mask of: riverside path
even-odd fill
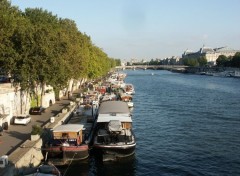
[[[30,134],[32,129],[32,125],[36,125],[45,126],[43,125],[50,121],[50,117],[54,116],[60,112],[64,107],[70,103],[70,100],[67,99],[67,97],[63,97],[60,101],[56,101],[56,103],[46,109],[44,113],[41,114],[43,115],[31,115],[31,121],[27,126],[21,125],[10,125],[8,129],[3,132],[3,136],[0,136],[0,156],[7,155],[9,155],[25,141],[30,138]]]

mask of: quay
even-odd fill
[[[26,126],[10,125],[8,130],[4,131],[4,135],[0,139],[0,144],[1,148],[0,152],[1,156],[6,155],[8,158],[8,163],[5,168],[0,168],[0,176],[9,176],[20,175],[27,169],[38,166],[42,161],[43,157],[41,150],[42,142],[43,144],[42,137],[35,140],[32,140],[30,135],[33,124],[38,124],[44,129],[54,128],[59,125],[68,121],[71,116],[72,112],[75,108],[76,104],[74,103],[66,97],[65,97],[48,108],[47,107],[46,112],[41,115],[32,115],[32,122]],[[73,93],[73,97],[75,94],[79,94],[79,89]],[[51,122],[49,118],[54,117],[54,122]]]
[[[4,163],[0,163],[0,176],[17,175],[22,175],[27,172],[32,168],[39,166],[43,161],[43,159],[48,157],[42,155],[42,147],[44,143],[48,137],[49,131],[60,125],[68,122],[75,114],[76,107],[79,107],[81,101],[83,101],[80,94],[85,93],[91,89],[95,90],[95,88],[100,91],[101,91],[102,86],[106,88],[106,86],[102,85],[99,87],[94,87],[93,83],[91,83],[86,85],[88,90],[86,90],[86,87],[79,87],[70,95],[72,96],[66,95],[61,99],[53,104],[49,107],[40,115],[32,115],[32,122],[26,126],[16,125],[10,125],[9,128],[4,131],[4,136],[0,138],[1,142],[1,148],[5,150],[1,150],[1,156],[6,156],[8,162]],[[40,125],[43,130],[43,135],[38,135],[33,138],[33,135],[31,135],[32,125]],[[108,80],[119,80],[124,78],[125,74],[121,75],[114,75]]]
[[[121,70],[129,69],[134,70],[139,70],[137,69],[144,70],[148,70],[146,69],[155,70],[167,70],[173,72],[181,73],[198,74],[212,76],[232,77],[239,78],[240,76],[240,70],[239,68],[231,67],[219,67],[215,66],[209,67],[207,66],[193,67],[181,65],[133,65],[129,66],[120,66],[116,67],[116,69]]]

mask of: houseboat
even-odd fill
[[[89,150],[88,144],[84,130],[84,125],[80,124],[64,124],[54,128],[52,132],[53,134],[52,138],[42,149],[42,150],[45,155],[46,159],[55,165],[64,165],[77,160],[83,160],[89,157],[88,149]]]
[[[126,102],[120,101],[107,101],[101,103],[99,109],[98,116],[96,121],[94,137],[93,142],[93,148],[95,153],[102,156],[103,161],[111,160],[115,160],[133,155],[135,152],[136,141],[135,140],[135,136],[132,129],[132,119],[130,111]]]
[[[89,154],[89,145],[92,140],[93,132],[93,127],[98,107],[98,104],[91,103],[93,105],[86,104],[88,105],[80,105],[74,110],[73,115],[67,124],[65,124],[58,126],[52,130],[51,138],[42,148],[43,154],[45,155],[45,159],[49,161],[55,165],[65,165],[73,161],[80,161],[88,158]]]
[[[135,90],[133,84],[125,83],[127,84],[124,84],[123,88],[127,94],[134,95],[135,94]]]

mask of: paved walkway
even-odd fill
[[[66,98],[68,97],[62,97],[64,98],[59,101],[55,101],[57,102],[45,110],[47,111],[41,115],[31,115],[32,119],[30,123],[26,126],[22,125],[10,125],[7,131],[6,130],[3,132],[3,136],[0,136],[0,156],[7,155],[9,155],[25,141],[30,138],[30,134],[32,129],[32,125],[38,124],[38,125],[42,126],[48,122],[49,122],[50,118],[50,117],[54,116],[60,112],[65,106],[69,105],[70,101]],[[74,92],[77,93],[77,92],[78,91]]]

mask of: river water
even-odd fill
[[[139,176],[143,175],[154,176],[158,175],[163,176],[175,175],[178,176],[185,176],[189,175],[198,176],[240,176],[240,79],[234,78],[213,77],[200,75],[182,74],[159,70],[126,70],[127,76],[125,82],[134,84],[136,93],[133,98],[134,103],[133,116],[133,122],[134,130],[137,140],[136,153],[134,157],[123,161],[111,162],[103,163],[91,156],[88,162],[62,169],[68,176],[93,175],[126,176],[134,175]]]

